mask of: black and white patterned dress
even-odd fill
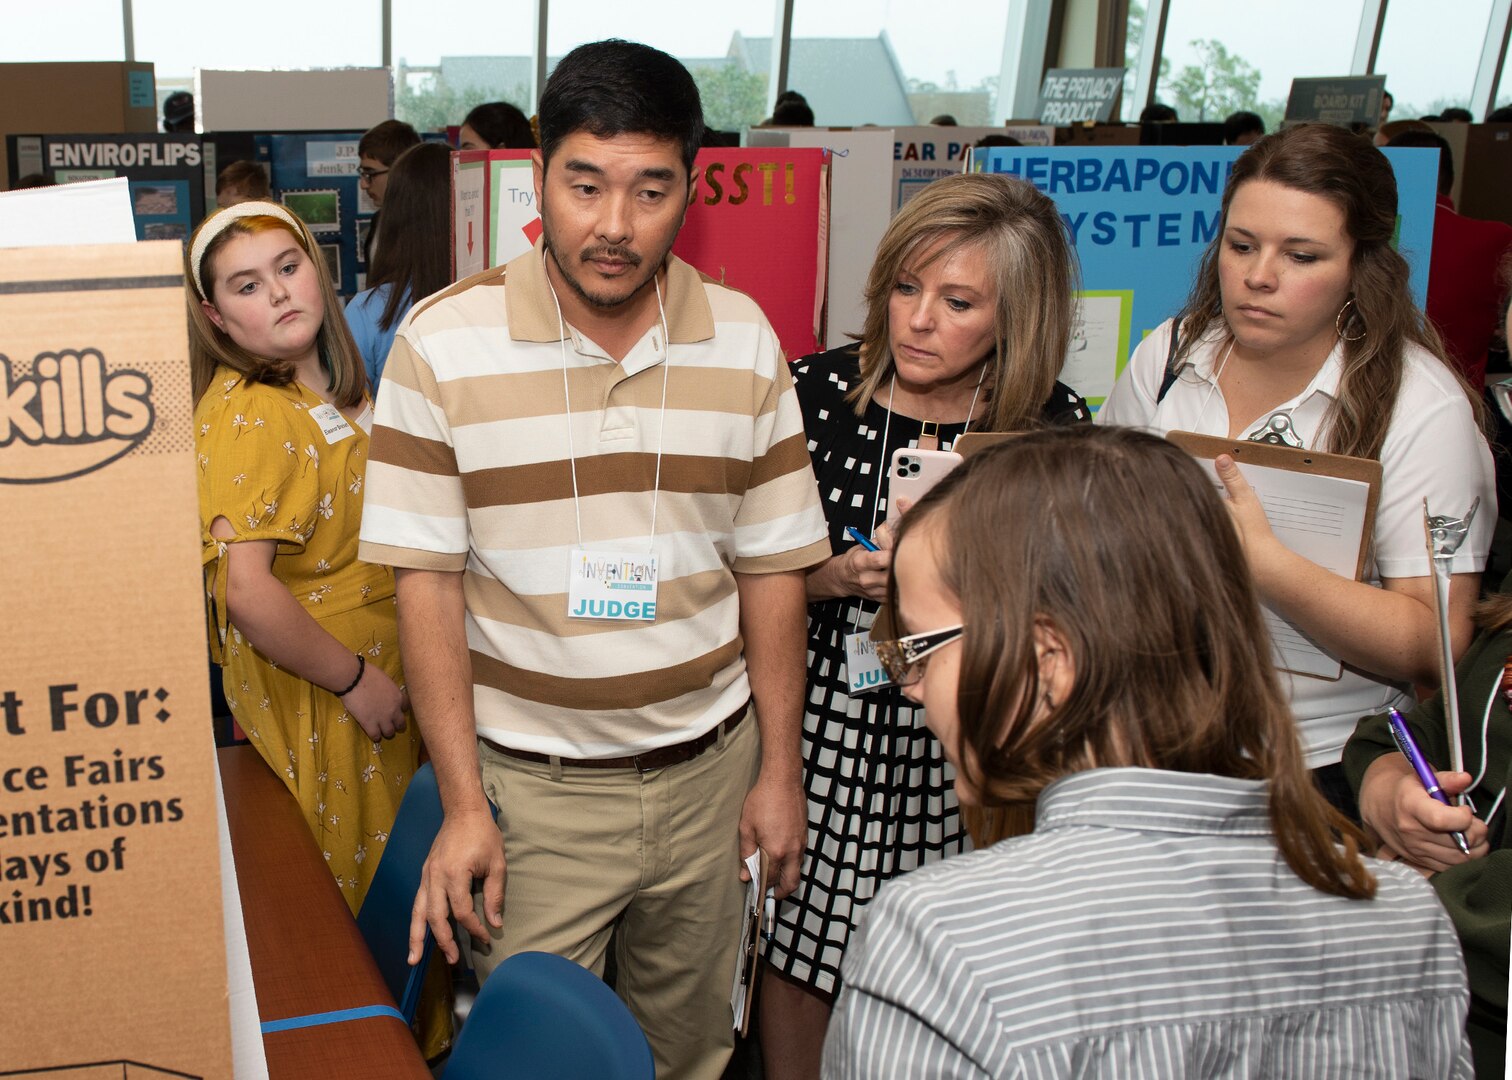
[[[808,810],[808,843],[800,886],[778,909],[777,925],[766,955],[778,970],[828,996],[837,992],[841,957],[860,909],[886,880],[933,860],[969,849],[970,843],[960,823],[952,770],[934,736],[925,728],[923,712],[892,688],[852,697],[846,692],[845,635],[869,629],[878,604],[852,597],[809,604],[808,674],[803,741]],[[867,535],[886,518],[888,486],[884,478],[879,501],[877,479],[895,449],[918,446],[922,421],[894,414],[888,423],[884,391],[859,419],[844,397],[860,376],[854,346],[802,358],[792,368],[834,555],[854,545],[844,532],[848,525]],[[1090,420],[1091,414],[1081,396],[1058,382],[1041,415],[1050,424]],[[939,426],[940,447],[946,450],[965,429],[965,422]]]

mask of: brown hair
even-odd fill
[[[1343,339],[1343,370],[1338,393],[1324,419],[1328,445],[1319,449],[1371,459],[1379,457],[1402,383],[1405,350],[1412,344],[1432,353],[1461,384],[1478,423],[1483,422],[1484,406],[1447,360],[1438,334],[1411,298],[1408,262],[1392,246],[1396,227],[1397,185],[1388,159],[1369,142],[1333,125],[1309,122],[1288,127],[1260,139],[1236,160],[1222,198],[1222,216],[1215,235],[1203,256],[1189,299],[1177,317],[1181,339],[1176,358],[1183,359],[1208,332],[1221,328],[1226,336],[1218,268],[1229,212],[1236,190],[1251,180],[1265,181],[1322,197],[1342,212],[1345,232],[1355,242],[1351,265],[1352,312],[1343,329],[1356,340]]]
[[[928,185],[895,216],[880,242],[864,293],[868,313],[860,339],[860,381],[848,396],[860,416],[894,371],[889,329],[889,300],[903,268],[915,271],[959,249],[978,245],[984,251],[997,289],[995,357],[984,388],[989,410],[980,431],[1010,431],[1037,421],[1068,355],[1076,312],[1078,266],[1066,228],[1053,202],[1026,181],[988,174],[965,174],[944,178]],[[919,253],[937,244],[926,263],[912,262]]]
[[[341,409],[360,403],[368,389],[366,370],[346,322],[330,276],[329,267],[307,227],[290,209],[287,213],[300,223],[297,232],[279,218],[261,214],[241,217],[224,226],[206,248],[199,265],[207,300],[213,301],[215,280],[214,261],[231,237],[278,229],[292,234],[316,271],[323,300],[323,320],[316,340],[320,356],[330,376],[331,401]],[[293,362],[270,360],[250,353],[212,322],[203,309],[193,286],[194,276],[191,262],[194,246],[193,237],[184,254],[193,400],[197,403],[209,387],[218,366],[225,365],[252,380],[281,387],[295,379]],[[196,230],[195,237],[215,222],[217,215],[210,215]],[[230,213],[234,207],[219,213]]]
[[[270,195],[268,174],[263,167],[255,162],[242,160],[230,163],[219,173],[216,184],[216,191],[218,195],[229,188],[237,189],[252,199],[267,199]]]
[[[982,452],[941,482],[902,519],[898,547],[929,529],[941,581],[961,604],[964,625],[958,699],[960,780],[978,795],[986,813],[1030,814],[1041,791],[1058,777],[1099,766],[1134,766],[1266,781],[1274,839],[1288,864],[1308,885],[1353,899],[1373,896],[1374,881],[1359,858],[1363,836],[1316,791],[1270,658],[1265,629],[1237,534],[1211,481],[1187,454],[1164,440],[1133,429],[1078,426],[1032,432]],[[1034,627],[1047,624],[1067,642],[1074,672],[1073,688],[1041,720],[1032,720],[1041,701]]]
[[[386,166],[391,165],[401,153],[420,142],[420,136],[410,124],[394,119],[389,119],[379,123],[363,134],[358,145],[359,157],[371,157],[381,162]]]
[[[387,331],[416,303],[450,284],[451,228],[450,150],[446,145],[432,142],[419,144],[402,153],[392,166],[378,226],[377,242],[367,283],[368,289],[387,284],[391,287],[378,321],[380,329]]]

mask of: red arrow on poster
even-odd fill
[[[470,219],[467,224],[467,250],[470,256],[472,254],[474,245],[473,236],[473,223]]]

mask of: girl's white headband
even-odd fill
[[[304,230],[298,220],[281,205],[267,201],[250,201],[237,204],[219,211],[206,221],[197,234],[193,243],[190,262],[195,287],[202,299],[208,299],[201,275],[201,264],[208,247],[224,229],[234,221],[251,216],[271,216],[288,224],[304,244]]]

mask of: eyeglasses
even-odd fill
[[[377,177],[385,175],[391,170],[387,169],[377,170],[369,167],[360,167],[357,172],[360,181],[365,181],[370,182]]]
[[[925,666],[922,662],[927,656],[962,636],[964,629],[963,624],[889,640],[874,643],[875,655],[894,686],[903,687],[915,684],[922,678]]]

